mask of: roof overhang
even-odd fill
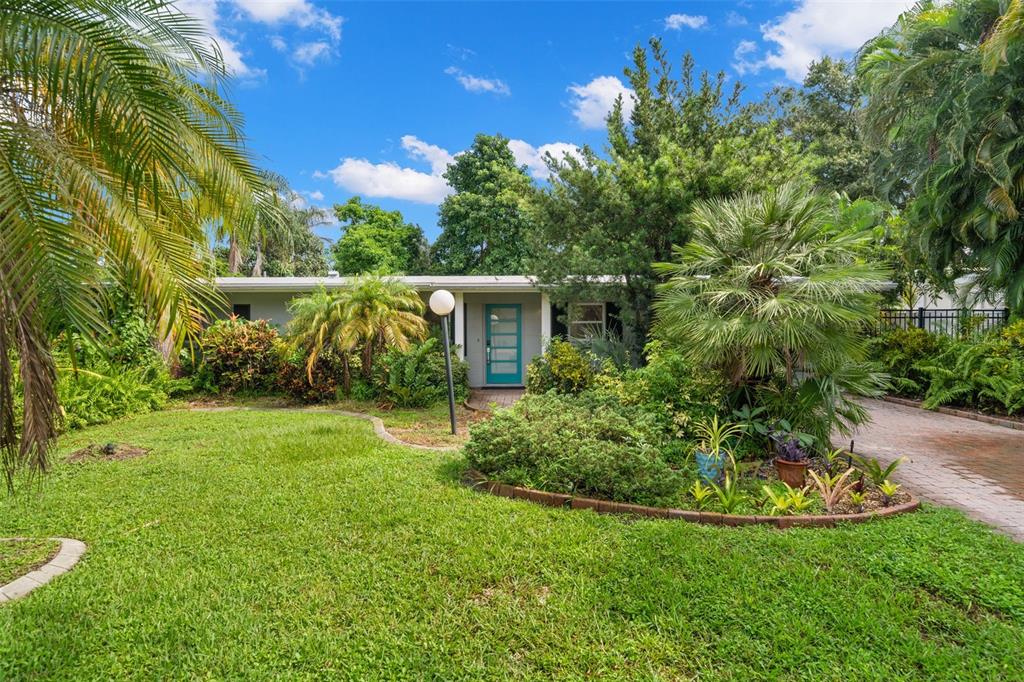
[[[544,288],[534,277],[522,275],[427,276],[395,276],[391,278],[405,283],[419,291],[431,291],[442,289],[465,293],[482,292],[539,292]],[[328,290],[344,288],[353,284],[357,279],[352,277],[329,276],[325,277],[217,277],[214,285],[222,292],[308,293],[322,287]],[[594,283],[613,284],[622,282],[624,278],[613,276],[587,277]]]

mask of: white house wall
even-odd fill
[[[489,293],[467,293],[463,295],[466,308],[466,323],[465,334],[466,358],[469,363],[469,384],[474,387],[482,386],[486,383],[485,334],[485,305],[490,304],[521,304],[522,321],[521,354],[522,358],[521,375],[524,381],[526,368],[531,359],[542,352],[541,327],[541,293],[513,293],[509,294]]]

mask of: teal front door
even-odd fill
[[[486,328],[486,384],[522,384],[521,304],[489,304],[485,306]]]

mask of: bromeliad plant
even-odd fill
[[[884,506],[890,506],[896,494],[901,487],[901,485],[885,479],[877,488],[882,496]]]
[[[710,499],[715,493],[714,489],[703,484],[700,480],[696,480],[688,491],[689,495],[693,498],[695,505],[698,510],[703,510],[706,506]]]
[[[883,483],[889,479],[902,463],[905,458],[901,457],[893,461],[887,466],[883,468],[877,459],[861,457],[856,455],[852,455],[858,466],[868,477],[876,488],[880,488]]]
[[[732,439],[737,438],[743,433],[742,426],[725,422],[719,422],[717,414],[709,421],[703,421],[697,424],[696,432],[700,440],[695,454],[700,477],[707,482],[717,481],[721,476],[725,467],[725,455],[732,459],[732,450],[728,445]]]
[[[857,482],[851,477],[856,470],[851,467],[842,473],[833,475],[825,472],[821,477],[813,469],[808,472],[817,489],[827,512],[831,514],[838,503],[854,486]]]
[[[861,514],[864,510],[864,506],[866,499],[866,493],[862,491],[860,492],[853,490],[849,491],[849,500],[854,506],[857,512]]]
[[[730,457],[730,465],[725,472],[723,484],[720,487],[717,483],[711,482],[711,488],[713,489],[724,512],[728,514],[732,514],[736,512],[743,503],[747,501],[747,495],[739,488],[739,478],[735,470],[735,461]]]

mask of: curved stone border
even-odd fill
[[[383,421],[378,417],[364,413],[326,408],[304,407],[273,407],[229,406],[195,407],[186,408],[190,411],[208,412],[231,411],[286,411],[325,414],[335,414],[370,421],[377,436],[390,443],[416,449],[445,452],[459,450],[461,445],[443,446],[433,446],[411,443],[402,440],[387,431]]]
[[[871,519],[897,515],[915,510],[920,507],[920,502],[912,493],[910,501],[875,511],[851,514],[793,516],[737,515],[643,506],[547,492],[520,487],[489,480],[479,472],[471,470],[466,473],[466,483],[474,489],[513,499],[521,499],[551,507],[592,510],[598,513],[629,514],[645,517],[680,520],[693,523],[730,526],[767,525],[783,529],[793,527],[832,527],[839,523],[861,523]]]
[[[884,402],[889,402],[895,404],[958,417],[1017,430],[1024,431],[1024,421],[1020,421],[989,415],[968,410],[939,406],[934,409],[923,408],[921,401],[888,395],[881,398]]]
[[[57,554],[48,562],[39,568],[28,573],[0,587],[0,604],[18,599],[49,582],[54,578],[71,570],[78,562],[86,550],[86,545],[81,541],[69,538],[51,538],[61,543]],[[12,538],[4,540],[23,540],[23,538]]]

